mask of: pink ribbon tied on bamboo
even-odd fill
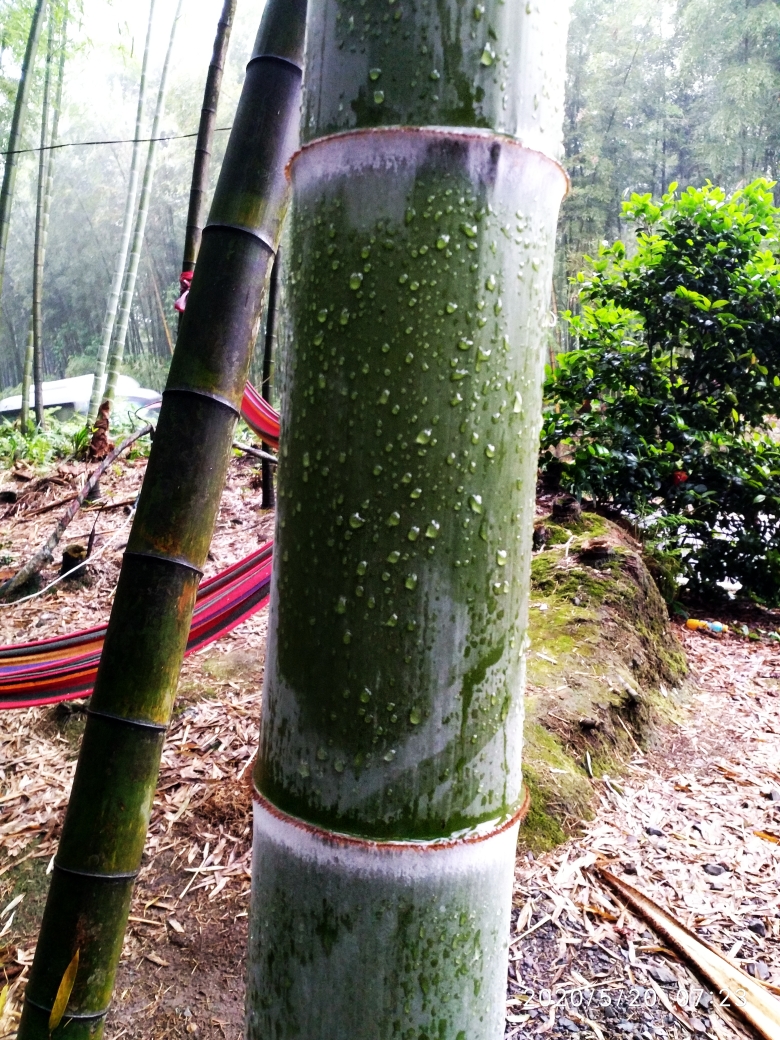
[[[187,298],[191,285],[193,275],[194,271],[185,271],[180,274],[180,295],[175,302],[174,307],[177,312],[181,314],[185,311]]]

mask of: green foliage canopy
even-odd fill
[[[560,365],[547,380],[548,411],[542,433],[542,463],[570,490],[632,517],[679,557],[692,591],[702,593],[722,581],[740,581],[748,592],[765,601],[780,602],[780,453],[773,416],[780,415],[780,268],[775,255],[778,210],[774,207],[771,182],[758,180],[729,196],[711,184],[677,194],[675,184],[657,205],[650,195],[633,195],[623,214],[637,226],[636,249],[629,252],[621,242],[605,245],[578,278],[582,313],[567,316],[578,348],[559,357]]]

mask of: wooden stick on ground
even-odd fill
[[[81,490],[67,508],[48,538],[30,560],[18,571],[16,575],[0,587],[0,599],[6,598],[42,569],[53,557],[53,551],[59,542],[65,530],[108,467],[129,447],[141,437],[151,432],[153,428],[151,424],[147,424],[120,443],[94,470]]]
[[[776,1040],[780,1034],[780,1004],[759,981],[748,975],[718,950],[697,936],[647,896],[600,865],[596,865],[599,876],[677,952],[689,963],[698,974],[729,1000],[728,1006],[732,1013],[750,1025],[764,1040]]]
[[[263,450],[254,448],[234,440],[232,447],[249,455],[263,459],[272,463],[278,463],[278,459],[273,455]]]

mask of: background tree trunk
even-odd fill
[[[521,759],[528,590],[546,332],[557,214],[568,181],[560,165],[567,6],[512,3],[405,5],[366,0],[352,19],[337,0],[312,0],[308,22],[302,148],[291,164],[293,199],[289,252],[292,355],[285,364],[273,590],[255,786],[254,851],[247,1001],[249,1040],[292,1035],[310,1040],[445,1037],[452,1040],[498,1040],[504,1034],[509,924],[517,827],[524,805]]]
[[[164,110],[168,72],[183,0],[178,0],[160,80],[148,152],[143,177],[131,248],[123,289],[115,336],[110,358],[103,398],[113,402],[123,357],[125,343],[149,209],[154,176],[160,124]]]
[[[248,70],[176,346],[145,479],[123,563],[94,690],[19,1027],[18,1040],[100,1040],[121,950],[134,880],[139,869],[162,750],[202,568],[205,563],[229,460],[252,350],[261,316],[263,291],[278,242],[288,190],[284,169],[296,145],[305,8],[300,0],[269,0]],[[47,1022],[60,984],[77,951],[78,971],[62,1023],[50,1034]]]
[[[269,286],[264,345],[261,392],[264,400],[271,402],[271,372],[277,308],[281,255],[278,251],[271,273]],[[262,485],[261,509],[271,509],[275,508],[275,496],[272,464],[269,459],[263,458],[261,463]],[[263,450],[271,453],[272,447],[261,441]]]
[[[46,8],[46,0],[36,0],[18,87],[9,138],[2,183],[0,190],[0,297],[2,293],[10,221],[18,164],[18,155],[27,114],[29,95],[32,83],[36,56]]]
[[[190,272],[194,270],[201,241],[203,220],[208,189],[209,173],[214,131],[222,79],[236,5],[236,0],[225,0],[218,24],[211,61],[207,76],[195,151],[181,272]]]
[[[43,345],[42,336],[43,328],[42,301],[47,215],[46,208],[47,170],[52,153],[48,151],[51,79],[54,43],[54,10],[50,9],[45,73],[41,115],[41,127],[36,205],[32,300],[33,351],[33,368],[36,424],[41,430],[45,426],[45,416],[43,405]]]
[[[147,73],[155,0],[150,0],[150,5],[141,73],[135,128],[135,133],[123,220],[122,238],[117,256],[112,283],[107,304],[95,366],[95,372],[88,412],[88,424],[93,423],[103,396],[105,369],[115,324],[118,305],[125,274],[127,259],[134,222],[142,146],[141,140],[146,103]]]
[[[31,312],[25,349],[22,384],[20,416],[20,428],[23,434],[27,434],[29,430],[29,414],[30,392],[32,384],[33,368],[34,338],[33,317]]]

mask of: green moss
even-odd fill
[[[634,542],[608,520],[584,513],[581,521],[566,530],[546,519],[540,522],[552,533],[547,548],[533,557],[524,761],[524,775],[532,796],[531,810],[520,837],[534,852],[551,846],[589,816],[595,789],[584,768],[587,753],[594,778],[619,775],[637,744],[649,744],[661,720],[671,720],[682,695],[686,666],[683,650],[670,628],[666,606]],[[581,554],[594,536],[605,540],[610,552],[601,561]]]
[[[547,530],[547,542],[548,546],[562,545],[569,541],[573,536],[584,536],[595,537],[607,534],[609,529],[609,522],[597,514],[584,512],[578,520],[568,521],[559,523],[547,518],[534,524],[536,528],[543,527]]]
[[[574,813],[578,819],[590,818],[592,791],[586,775],[563,746],[558,737],[533,720],[527,720],[525,735],[524,780],[531,796],[531,807],[521,830],[520,840],[536,853],[552,847],[566,838],[561,822]]]
[[[556,817],[547,811],[547,803],[544,793],[544,789],[535,783],[532,775],[526,772],[525,779],[531,798],[530,808],[520,830],[519,841],[535,854],[547,851],[566,840],[566,835]]]

